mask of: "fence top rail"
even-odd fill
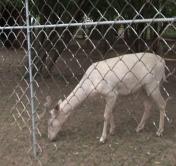
[[[29,27],[30,29],[37,28],[49,28],[62,27],[66,27],[71,26],[69,27],[84,26],[100,25],[117,24],[131,24],[144,23],[148,23],[165,22],[176,22],[176,17],[172,17],[170,18],[153,18],[143,19],[127,20],[123,20],[107,21],[101,21],[91,22],[75,23],[65,23],[59,24],[61,23],[55,24],[50,24],[46,25],[48,24],[40,25],[30,25]],[[11,29],[27,29],[28,26],[26,25],[22,26],[10,26],[0,27],[0,30]]]

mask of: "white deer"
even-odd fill
[[[105,98],[106,104],[104,114],[104,123],[102,135],[100,139],[100,142],[104,143],[107,138],[107,133],[108,125],[110,125],[110,134],[114,133],[115,126],[113,114],[113,110],[116,100],[119,95],[127,95],[136,91],[140,88],[143,88],[150,97],[154,100],[160,111],[160,115],[159,128],[156,134],[159,136],[161,136],[164,130],[164,125],[165,109],[166,103],[162,96],[160,92],[160,84],[165,78],[165,62],[160,56],[150,53],[137,53],[135,54],[128,54],[121,56],[97,62],[92,64],[85,73],[81,80],[75,88],[64,101],[59,100],[56,106],[50,112],[51,116],[48,122],[48,137],[50,140],[54,140],[61,129],[63,125],[66,121],[75,108],[88,98],[98,94]],[[144,102],[144,111],[143,116],[136,130],[138,132],[143,129],[151,108],[149,102]]]

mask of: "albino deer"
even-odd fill
[[[160,56],[150,53],[137,53],[135,54],[128,54],[94,63],[90,66],[86,72],[81,80],[75,88],[64,101],[59,100],[56,106],[50,112],[51,116],[48,122],[48,137],[50,140],[54,140],[61,129],[63,125],[75,108],[88,98],[98,94],[104,96],[106,103],[104,114],[104,123],[102,135],[100,139],[100,142],[104,143],[107,138],[107,133],[108,125],[110,125],[110,134],[114,133],[115,125],[113,115],[113,110],[116,100],[119,95],[127,95],[136,91],[140,88],[143,88],[150,97],[154,100],[160,111],[160,115],[159,128],[156,134],[161,137],[164,127],[165,107],[166,103],[161,95],[160,90],[160,84],[162,80],[165,80],[165,62]],[[144,113],[142,118],[136,130],[138,132],[144,128],[145,122],[149,116],[150,108],[150,104],[144,101]]]

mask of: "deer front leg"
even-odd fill
[[[141,120],[136,129],[136,132],[140,132],[145,126],[145,124],[148,118],[150,117],[151,109],[152,106],[150,101],[148,99],[144,101],[144,112]]]
[[[110,132],[109,130],[110,134],[110,135],[114,135],[115,133],[115,128],[116,128],[114,120],[113,112],[112,111],[110,118]]]
[[[116,96],[114,92],[111,92],[111,94],[110,92],[106,98],[106,103],[104,115],[104,123],[102,135],[100,139],[100,143],[104,143],[106,141],[107,137],[107,129],[109,124],[112,119],[111,120],[112,113],[116,100]]]
[[[162,136],[164,130],[164,126],[165,114],[166,103],[160,92],[159,88],[157,89],[152,93],[152,97],[153,99],[156,103],[160,111],[160,114],[159,127],[158,131],[156,133],[157,136]]]

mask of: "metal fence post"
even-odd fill
[[[30,32],[29,15],[29,4],[28,0],[25,0],[26,15],[26,19],[27,35],[27,47],[28,51],[27,52],[28,56],[29,68],[29,73],[30,85],[29,83],[30,89],[30,95],[31,105],[32,121],[32,146],[34,158],[36,158],[37,153],[36,150],[36,133],[35,118],[36,114],[34,104],[34,96],[33,81],[32,66],[31,49]]]

